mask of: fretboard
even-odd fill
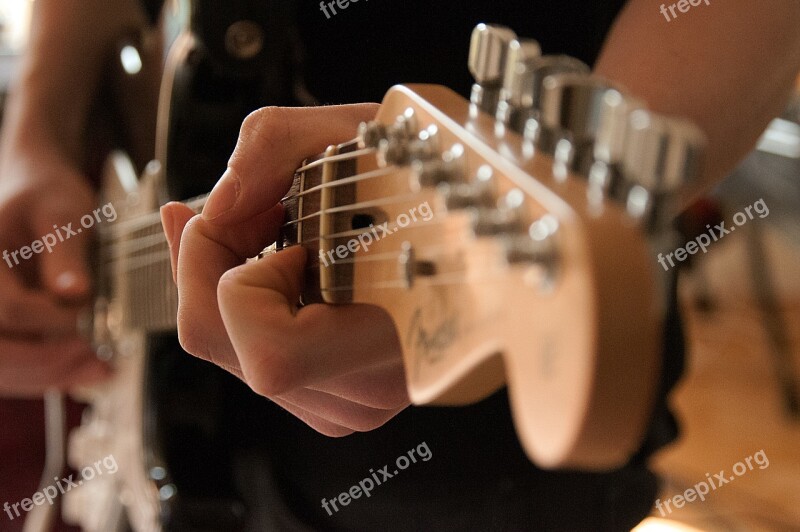
[[[97,258],[100,262],[98,288],[100,302],[111,301],[112,312],[119,313],[111,319],[126,328],[151,332],[171,330],[176,328],[178,303],[177,289],[173,280],[170,261],[170,254],[158,212],[153,212],[114,224],[108,231],[100,234],[100,252]],[[185,202],[199,213],[206,201],[206,195]]]

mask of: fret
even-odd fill
[[[321,268],[319,256],[320,252],[326,253],[341,243],[342,237],[328,239],[323,237],[327,234],[337,234],[352,229],[352,214],[325,213],[329,209],[353,203],[355,196],[355,183],[332,186],[323,186],[354,176],[357,157],[372,150],[358,150],[358,142],[354,140],[331,148],[324,154],[306,161],[296,174],[290,191],[282,202],[285,209],[284,223],[278,240],[278,249],[300,244],[307,252],[307,264],[302,304],[329,302],[334,298],[338,302],[346,302],[347,293],[333,290],[334,286],[351,286],[353,277],[352,265],[339,264]]]
[[[173,281],[169,249],[157,211],[126,220],[99,234],[100,251],[98,255],[100,262],[109,268],[99,268],[101,274],[97,282],[99,293],[110,306],[110,312],[116,315],[120,325],[129,329],[137,329],[151,332],[172,330],[177,327],[178,293]],[[185,202],[197,213],[201,211],[208,196],[202,196]]]

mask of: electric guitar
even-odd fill
[[[508,29],[480,24],[473,34],[469,65],[476,81],[470,102],[444,87],[425,85],[396,86],[387,93],[375,121],[362,125],[352,142],[332,147],[302,164],[284,201],[286,217],[281,236],[262,255],[301,245],[310,257],[301,305],[367,303],[384,308],[392,317],[402,344],[408,390],[414,404],[458,406],[479,401],[506,385],[519,438],[530,459],[541,467],[609,470],[626,462],[641,444],[658,389],[664,304],[663,284],[651,248],[667,238],[675,190],[698,171],[704,140],[691,124],[657,115],[616,86],[590,75],[586,66],[569,57],[541,55],[537,43],[519,39]],[[100,236],[100,291],[95,307],[93,338],[116,368],[114,380],[81,394],[92,406],[84,424],[71,438],[73,463],[114,453],[121,474],[87,483],[84,490],[66,495],[66,515],[87,530],[105,530],[125,517],[135,530],[160,530],[165,504],[179,492],[168,466],[147,438],[154,429],[148,400],[153,364],[145,355],[155,336],[175,330],[177,297],[170,270],[169,255],[156,210],[162,200],[163,166],[152,164],[141,181],[127,156],[116,152],[108,161],[103,200],[117,205],[118,221]],[[188,203],[199,211],[205,198]]]

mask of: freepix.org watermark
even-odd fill
[[[769,466],[769,460],[763,449],[735,464],[732,469],[734,475],[727,475],[724,470],[712,476],[710,473],[706,473],[706,480],[699,482],[681,494],[676,495],[663,501],[659,498],[655,504],[655,508],[658,509],[662,517],[672,513],[672,505],[677,509],[683,508],[686,503],[696,502],[696,500],[705,501],[705,497],[711,492],[754,469],[753,461],[762,470]]]
[[[46,250],[49,254],[58,244],[82,233],[85,228],[87,230],[104,221],[113,222],[117,219],[117,214],[112,203],[108,203],[88,214],[84,215],[80,220],[81,227],[73,228],[73,222],[63,226],[53,225],[54,231],[34,241],[29,245],[12,252],[4,250],[1,256],[11,270],[20,263],[20,259],[28,260]]]
[[[727,228],[724,221],[712,228],[711,224],[706,225],[708,231],[700,235],[693,240],[688,242],[684,247],[679,247],[674,251],[667,254],[659,253],[657,259],[660,264],[666,272],[677,264],[673,261],[673,257],[678,261],[683,262],[690,255],[695,255],[700,249],[705,254],[709,246],[714,242],[733,232],[739,227],[754,219],[754,212],[762,219],[769,215],[769,208],[762,198],[741,211],[736,213],[732,218],[734,225]]]
[[[11,504],[4,502],[3,509],[10,521],[23,516],[20,509],[25,513],[30,512],[34,506],[40,506],[46,503],[52,505],[58,497],[74,489],[78,489],[83,484],[105,474],[115,474],[118,470],[118,465],[113,455],[109,455],[104,458],[84,467],[80,472],[81,480],[73,481],[73,475],[60,479],[54,476],[54,483],[33,494],[30,498]]]
[[[394,227],[390,228],[389,221],[377,226],[373,224],[369,225],[370,230],[366,231],[351,239],[345,244],[340,245],[326,252],[319,250],[319,257],[320,263],[327,267],[331,264],[335,263],[337,259],[344,260],[350,255],[359,251],[367,252],[372,245],[387,236],[394,234],[399,230],[419,221],[428,222],[434,217],[434,213],[427,201],[417,207],[413,207],[406,213],[402,213],[397,216]]]
[[[398,457],[395,462],[396,469],[390,472],[390,466],[386,465],[377,471],[370,469],[370,475],[337,496],[330,500],[322,499],[321,505],[330,516],[342,509],[336,505],[347,506],[354,500],[359,498],[363,495],[368,498],[375,487],[379,486],[409,467],[413,463],[417,463],[418,459],[427,462],[432,458],[432,453],[426,442],[421,442],[417,447]]]
[[[661,14],[663,14],[667,21],[670,22],[679,16],[676,13],[676,8],[681,13],[687,13],[691,7],[696,7],[703,3],[707,6],[710,6],[710,0],[679,0],[679,1],[668,6],[664,4],[661,4],[660,9]],[[671,12],[672,19],[667,12],[668,9],[670,14]]]
[[[337,0],[328,2],[322,1],[320,3],[320,11],[325,15],[328,20],[333,16],[337,15],[336,7],[343,11],[349,7],[352,3],[356,3],[360,0]]]

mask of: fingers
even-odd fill
[[[186,224],[195,216],[195,212],[187,206],[179,202],[169,202],[160,209],[162,224],[170,251],[171,266],[173,275],[173,280],[177,285],[177,276],[178,256],[180,248],[180,239]]]
[[[75,338],[70,340],[48,341],[16,341],[0,340],[0,394],[22,397],[32,397],[38,395],[51,388],[65,389],[72,386],[92,384],[110,376],[110,370],[106,364],[98,360],[86,342]]]
[[[90,295],[91,283],[88,262],[89,248],[92,243],[90,231],[81,226],[80,221],[82,216],[92,212],[94,198],[87,186],[86,190],[72,190],[67,203],[63,198],[53,194],[46,195],[36,206],[31,216],[31,228],[44,249],[38,255],[41,284],[56,297],[69,301],[82,301]]]
[[[329,421],[285,400],[278,398],[272,398],[271,400],[305,423],[311,428],[324,435],[331,437],[343,437],[351,434],[355,431]]]
[[[324,107],[288,108],[270,107],[261,109],[249,115],[243,123],[236,148],[229,162],[229,168],[213,190],[203,211],[203,218],[218,224],[228,224],[240,222],[276,204],[290,187],[294,172],[304,159],[324,151],[329,145],[348,141],[356,136],[357,127],[360,122],[373,118],[379,107],[376,103]]]
[[[375,366],[337,377],[329,379],[321,383],[309,386],[308,389],[316,390],[372,408],[382,410],[401,410],[410,405],[410,401],[405,380],[405,372],[403,360],[393,360],[387,364]]]
[[[220,316],[217,304],[217,284],[225,272],[243,263],[246,258],[257,255],[267,243],[275,241],[279,225],[283,218],[282,208],[277,206],[243,223],[227,227],[215,226],[196,216],[180,227],[187,213],[176,206],[167,206],[167,217],[174,214],[175,232],[172,236],[172,254],[178,256],[178,265],[176,273],[179,296],[178,327],[180,341],[185,350],[199,357],[212,362],[241,377],[237,359]]]
[[[283,395],[280,398],[302,408],[308,412],[312,412],[316,416],[335,425],[357,432],[365,432],[376,429],[384,424],[405,408],[382,409],[374,408],[352,401],[347,400],[327,393],[305,388],[301,388]]]
[[[81,309],[75,306],[69,306],[61,304],[44,291],[30,289],[22,285],[18,277],[0,263],[0,285],[3,289],[0,293],[0,334],[5,333],[15,336],[35,335],[46,336],[56,336],[66,334],[74,334],[77,329],[77,322]]]
[[[230,271],[220,280],[218,294],[221,315],[239,359],[245,379],[257,393],[270,397],[278,396],[301,387],[400,360],[400,348],[392,320],[385,312],[375,307],[364,305],[335,306],[311,305],[297,312],[296,307],[301,287],[306,252],[300,248],[290,248],[255,263],[244,265]]]

